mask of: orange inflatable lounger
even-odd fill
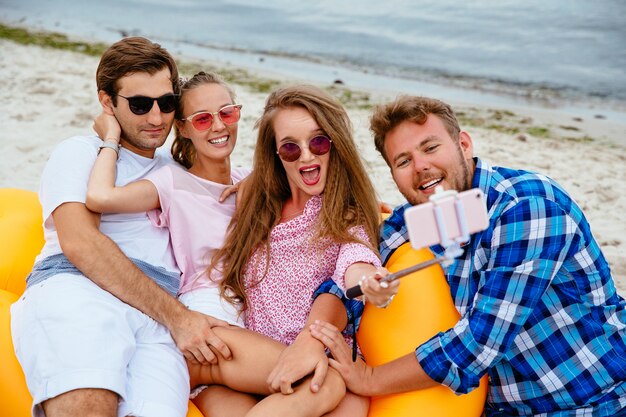
[[[2,369],[0,376],[0,415],[15,417],[31,417],[32,399],[26,385],[23,373],[15,355],[10,330],[10,305],[17,300],[25,288],[25,279],[32,268],[35,258],[39,253],[43,245],[42,212],[36,193],[18,189],[0,189],[0,327],[0,362]],[[187,417],[203,417],[198,409],[190,402]]]
[[[0,251],[1,255],[0,262],[0,363],[2,367],[0,378],[0,414],[15,417],[27,417],[31,415],[32,400],[25,383],[21,368],[15,356],[10,331],[10,306],[24,290],[26,277],[43,245],[42,214],[37,195],[33,192],[16,189],[0,189]],[[365,310],[358,336],[364,354],[371,365],[385,363],[413,351],[419,344],[438,332],[452,327],[458,320],[459,316],[452,302],[447,284],[439,266],[433,266],[404,278],[398,294],[388,309],[377,309],[368,305]],[[438,387],[409,393],[372,398],[369,417],[402,417],[406,416],[469,417],[480,416],[483,409],[487,386],[484,378],[480,387],[469,394],[458,396],[446,387]],[[397,250],[386,265],[393,272],[432,258],[432,254],[427,250],[416,251],[407,244]],[[190,402],[188,417],[203,417],[197,408]]]
[[[389,362],[414,351],[417,346],[431,338],[435,334],[453,327],[458,321],[460,316],[453,303],[447,282],[439,265],[435,265],[404,277],[399,292],[387,309],[380,309],[368,304],[365,309],[357,336],[362,352],[368,363],[375,366]],[[371,398],[369,417],[418,417],[422,416],[453,417],[477,417],[482,415],[487,392],[487,378],[485,375],[478,388],[465,395],[457,395],[447,387],[442,386],[406,393]],[[428,249],[415,250],[407,242],[395,251],[385,267],[392,273],[434,258]]]

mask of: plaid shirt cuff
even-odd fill
[[[479,386],[480,382],[480,376],[477,376],[461,368],[454,363],[448,355],[440,340],[445,337],[445,333],[439,333],[428,341],[419,346],[415,351],[416,358],[427,375],[435,381],[443,385],[447,386],[457,394],[464,394],[470,392]]]
[[[339,286],[332,280],[328,279],[322,283],[314,293],[313,296],[313,301],[321,294],[328,293],[337,296],[345,306],[348,318],[348,323],[346,327],[343,331],[343,334],[351,337],[355,334],[359,327],[364,307],[362,301],[347,298]]]

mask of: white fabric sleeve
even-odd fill
[[[66,202],[74,202],[85,203],[89,177],[97,155],[97,141],[84,137],[74,137],[61,142],[53,151],[44,169],[41,180],[39,196],[42,206],[44,220],[47,220],[55,209]]]

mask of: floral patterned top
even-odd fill
[[[329,238],[316,238],[316,225],[322,206],[322,196],[313,196],[307,202],[301,215],[286,222],[276,225],[270,233],[270,259],[265,276],[267,251],[265,244],[256,250],[244,270],[244,278],[250,306],[246,312],[246,327],[285,344],[291,344],[304,326],[312,306],[313,294],[320,284],[331,278],[345,291],[344,275],[347,268],[354,263],[362,262],[380,266],[380,260],[376,252],[364,243],[335,243]],[[350,229],[351,234],[361,241],[369,243],[369,239],[363,226],[356,226]]]

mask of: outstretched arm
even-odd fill
[[[106,147],[100,149],[89,180],[86,201],[87,208],[98,213],[113,213],[117,212],[126,213],[142,212],[160,207],[158,192],[153,183],[147,180],[140,180],[121,187],[115,187],[116,171],[116,163],[118,154],[116,150],[119,145],[120,135],[120,127],[115,117],[103,111],[94,121],[94,129],[98,135],[105,143],[110,144],[113,148]]]

